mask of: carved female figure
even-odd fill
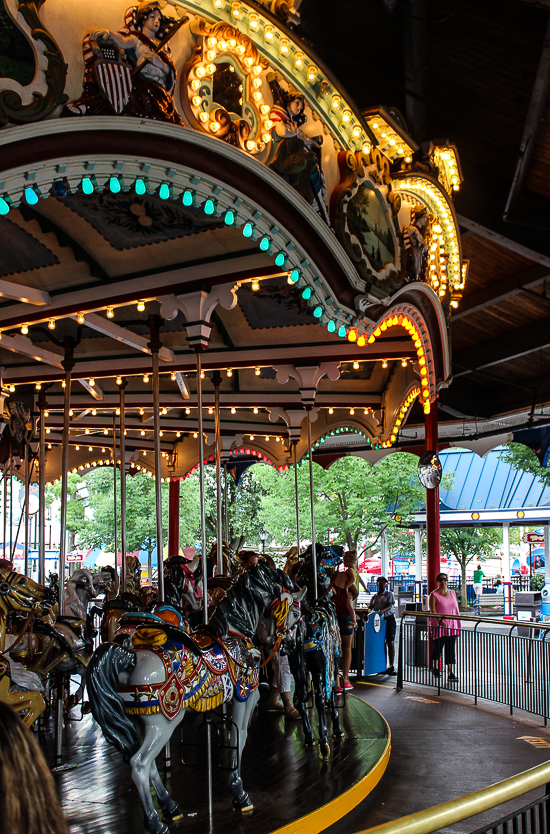
[[[111,113],[165,121],[183,125],[183,120],[175,108],[172,97],[176,79],[176,70],[166,43],[168,38],[167,30],[175,22],[162,15],[158,0],[145,0],[137,6],[131,8],[126,17],[127,26],[119,32],[104,30],[94,30],[88,33],[83,44],[85,70],[83,95],[77,102],[67,105],[66,115],[106,115]]]

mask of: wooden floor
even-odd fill
[[[233,813],[227,783],[228,773],[216,765],[214,775],[214,809],[211,825],[207,813],[205,734],[201,736],[202,751],[197,766],[185,766],[180,763],[181,748],[179,731],[174,735],[171,746],[172,768],[165,773],[159,756],[159,771],[172,795],[179,803],[184,815],[182,820],[169,826],[173,834],[212,834],[218,830],[228,834],[267,834],[289,826],[288,833],[300,830],[311,834],[322,830],[361,801],[381,777],[389,754],[389,729],[377,711],[352,695],[341,712],[346,739],[331,741],[332,755],[329,762],[321,762],[316,748],[305,749],[300,722],[287,720],[280,714],[267,712],[260,706],[254,716],[243,758],[243,783],[254,804],[252,815],[240,816]],[[115,750],[105,742],[99,728],[88,715],[80,722],[71,722],[65,733],[63,762],[77,764],[77,768],[55,774],[62,803],[72,834],[139,834],[144,831],[138,793],[130,778],[130,769]],[[53,733],[50,728],[38,739],[53,765]],[[184,739],[191,742],[196,738],[199,716],[185,725]],[[196,751],[185,745],[183,754],[189,763],[196,761]],[[294,822],[324,806],[323,812],[308,818],[299,825]]]

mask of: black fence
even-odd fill
[[[399,660],[397,686],[401,688],[407,683],[426,685],[441,690],[453,691],[472,696],[476,704],[479,698],[509,705],[511,714],[515,707],[543,717],[546,727],[550,713],[550,690],[548,683],[550,672],[550,627],[521,622],[492,621],[479,618],[445,617],[447,621],[457,622],[457,636],[448,634],[445,640],[440,640],[436,619],[421,612],[406,612],[402,618],[399,633]],[[447,667],[449,654],[456,656],[451,673]],[[438,649],[442,656],[437,659]]]
[[[550,809],[549,805],[550,795],[550,786],[546,785],[546,795],[508,816],[500,819],[486,827],[477,829],[473,834],[547,834],[550,830]]]

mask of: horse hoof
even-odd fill
[[[319,745],[319,758],[322,760],[328,760],[330,757],[330,747],[327,741],[322,741]]]
[[[148,817],[144,817],[144,825],[147,830],[150,834],[170,834],[168,826],[163,823],[160,819],[156,813],[154,816]]]
[[[234,801],[232,805],[233,811],[237,813],[244,814],[248,814],[252,812],[254,807],[250,800],[251,799],[247,799],[243,805]]]
[[[179,820],[183,818],[183,814],[179,806],[175,801],[171,801],[166,807],[162,808],[163,820],[166,822],[173,822]]]

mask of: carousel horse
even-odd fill
[[[308,676],[311,681],[319,723],[319,756],[327,760],[330,756],[326,718],[326,707],[330,709],[334,737],[342,738],[344,734],[342,729],[336,704],[338,674],[341,652],[340,634],[333,604],[328,598],[315,600],[314,595],[312,550],[311,544],[305,552],[295,580],[298,586],[306,588],[306,603],[303,607],[303,619],[297,631],[294,650],[289,654],[289,663],[295,682],[294,702],[302,720],[306,746],[315,746],[316,740],[307,711],[308,695]],[[329,569],[337,567],[341,555],[337,549],[316,544],[318,595],[326,593],[330,584]]]
[[[88,691],[93,714],[108,741],[116,747],[132,768],[132,777],[138,789],[143,806],[145,826],[151,834],[168,834],[168,827],[160,820],[152,801],[150,783],[154,788],[165,820],[181,819],[181,811],[164,786],[157,771],[155,760],[182,720],[188,707],[198,712],[209,711],[224,703],[232,702],[231,744],[235,747],[232,757],[229,785],[235,810],[245,812],[252,810],[252,804],[243,787],[240,770],[242,754],[252,713],[259,697],[260,654],[253,643],[261,617],[267,623],[274,619],[276,637],[273,650],[287,651],[292,647],[294,627],[301,618],[298,592],[282,571],[275,571],[257,564],[241,576],[217,607],[208,625],[190,635],[159,618],[156,624],[138,628],[133,638],[134,650],[128,650],[115,643],[102,644],[95,652],[87,672]]]
[[[198,556],[189,561],[180,556],[174,556],[164,561],[164,586],[165,602],[175,607],[180,613],[185,614],[188,608],[195,611],[202,607],[202,584],[200,580],[201,573]],[[130,629],[135,615],[149,611],[157,604],[157,591],[147,585],[118,595],[104,604],[101,626],[101,642],[113,642],[123,623]]]
[[[50,591],[27,577],[23,576],[8,568],[0,569],[0,700],[10,705],[17,711],[27,711],[22,720],[30,727],[34,721],[45,709],[45,702],[41,693],[43,686],[38,676],[29,673],[4,652],[7,634],[6,629],[8,614],[14,612],[41,616],[46,608],[50,606],[54,599]]]

